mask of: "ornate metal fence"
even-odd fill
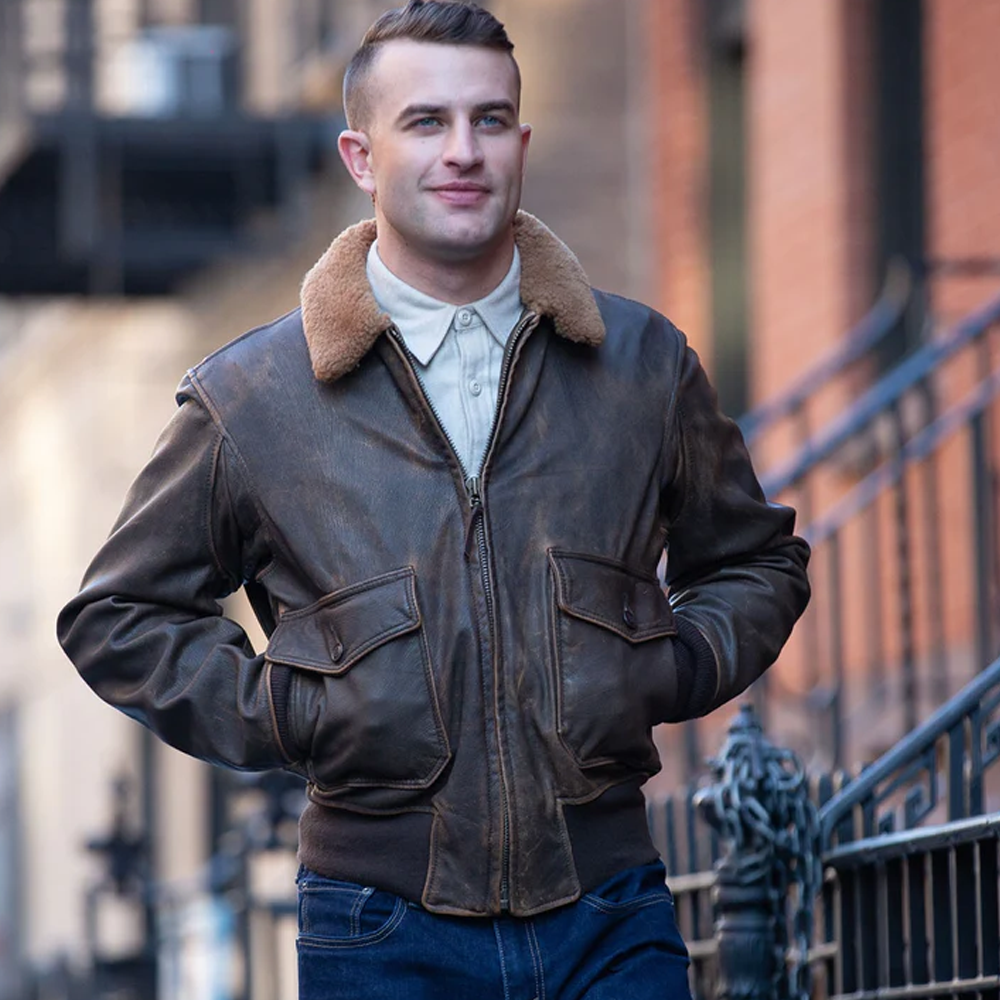
[[[860,998],[1000,996],[1000,774],[990,770],[1000,756],[1000,658],[861,775],[814,776],[811,784],[793,754],[770,745],[748,707],[742,709],[713,768],[713,781],[700,790],[650,804],[650,825],[664,857],[680,923],[692,951],[692,982],[696,997],[844,997]]]

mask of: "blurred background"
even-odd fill
[[[791,501],[814,548],[814,603],[780,662],[751,692],[773,740],[796,750],[814,770],[855,769],[884,751],[997,656],[1000,637],[997,392],[1000,387],[1000,2],[977,0],[492,0],[515,43],[524,81],[522,118],[535,126],[524,202],[575,250],[595,285],[652,303],[686,332],[710,371],[724,409],[741,423],[769,498]],[[55,643],[54,625],[173,407],[173,390],[186,368],[229,339],[296,306],[301,277],[338,231],[370,213],[336,159],[341,71],[367,25],[390,4],[379,0],[0,0],[0,1000],[114,998],[246,1000],[294,996],[294,841],[302,787],[282,775],[236,777],[167,750],[89,693]],[[650,785],[650,798],[696,783],[730,716],[726,709],[711,719],[658,732],[665,770]],[[227,607],[263,643],[242,602]],[[996,726],[983,753],[1000,753]]]

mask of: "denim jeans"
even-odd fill
[[[299,873],[299,929],[298,948],[300,1000],[623,1000],[689,1000],[688,954],[676,925],[672,898],[665,884],[663,865],[657,862],[618,874],[574,903],[532,918],[461,918],[432,914],[417,904],[372,888],[324,878],[304,868]]]

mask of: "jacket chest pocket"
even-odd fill
[[[270,640],[266,656],[274,665],[273,670],[292,669],[287,713],[295,752],[304,759],[310,779],[324,792],[351,787],[424,788],[433,783],[449,759],[450,751],[439,708],[431,665],[417,600],[414,570],[407,567],[335,592],[307,608],[284,615]]]
[[[553,550],[548,551],[553,592],[550,613],[554,649],[557,725],[561,741],[581,768],[620,763],[653,774],[660,766],[651,735],[651,725],[668,715],[677,692],[672,643],[677,630],[667,599],[657,579],[638,575],[621,564],[596,557]]]

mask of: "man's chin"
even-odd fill
[[[428,248],[433,250],[440,259],[446,259],[458,262],[474,260],[494,253],[503,247],[512,231],[512,221],[498,227],[495,223],[487,224],[449,226],[444,228],[428,241]]]

